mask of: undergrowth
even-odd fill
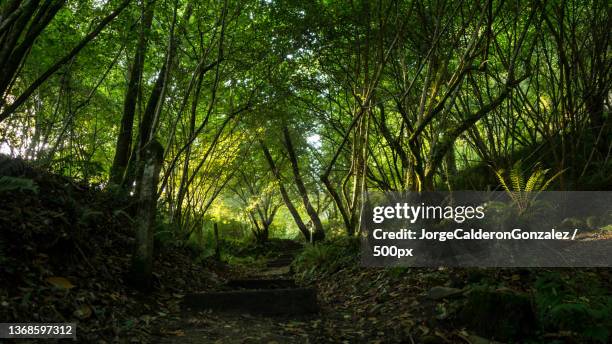
[[[565,331],[577,334],[584,342],[610,343],[612,327],[612,297],[606,289],[596,277],[589,273],[582,273],[570,277],[566,275],[555,273],[550,273],[540,276],[535,284],[535,290],[534,299],[537,310],[538,320],[543,330],[548,332],[553,331]]]
[[[333,239],[314,245],[307,246],[296,258],[293,262],[292,266],[296,274],[296,279],[304,281],[310,281],[333,273],[343,268],[351,266],[355,266],[359,264],[359,258],[360,244],[359,239],[348,237],[342,237]]]
[[[458,301],[459,309],[478,306],[480,311],[471,317],[484,322],[499,311],[500,304],[496,300],[500,297],[506,297],[504,304],[511,309],[516,306],[518,314],[516,321],[506,324],[508,328],[513,329],[524,326],[526,331],[507,335],[510,341],[521,338],[530,343],[564,343],[568,341],[580,343],[609,343],[612,338],[612,298],[605,271],[590,269],[525,269],[521,270],[487,269],[478,271],[478,278],[470,278],[465,269],[442,269],[434,272],[440,275],[440,280],[432,285],[443,285],[454,274],[461,277],[465,290],[485,290],[490,298],[474,300],[469,298]],[[359,239],[344,237],[330,240],[312,246],[308,246],[297,256],[292,265],[297,280],[303,283],[319,282],[325,280],[338,282],[338,278],[358,279],[359,273],[353,273],[345,269],[359,266]],[[395,293],[400,295],[405,288],[399,281],[404,281],[403,276],[427,274],[427,271],[419,268],[393,267],[385,269],[383,278],[371,283],[394,285]],[[514,305],[515,300],[523,300],[523,308]],[[460,319],[456,318],[460,326],[469,326]],[[533,308],[533,317],[526,316],[531,313]],[[432,284],[421,281],[417,283]]]

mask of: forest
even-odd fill
[[[489,192],[612,191],[612,5],[605,0],[349,0],[0,0],[0,323],[75,323],[77,343],[611,343],[612,335],[612,251],[605,252],[608,266],[594,268],[364,267],[360,263],[364,208],[368,193],[484,191]],[[612,204],[607,204],[607,219],[567,217],[563,223],[591,228],[593,238],[612,240]],[[71,340],[30,338],[23,342],[60,342]]]

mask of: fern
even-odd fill
[[[536,169],[529,178],[525,186],[525,191],[527,192],[538,191],[538,189],[542,184],[546,174],[548,171],[548,169],[543,170],[539,168],[536,168]]]
[[[0,176],[0,194],[14,191],[25,192],[31,192],[37,194],[39,190],[37,184],[33,180],[25,178],[14,177],[4,176]]]
[[[496,176],[504,190],[508,193],[513,202],[518,206],[520,214],[524,213],[540,192],[545,190],[557,177],[561,175],[565,170],[560,171],[551,177],[547,179],[548,169],[543,169],[540,164],[536,164],[531,174],[526,179],[522,171],[522,160],[517,160],[511,169],[509,175],[509,182],[506,181],[504,169],[495,171]]]
[[[523,161],[519,160],[513,166],[510,172],[510,177],[512,185],[514,189],[514,191],[521,191],[525,189],[524,185],[524,179],[522,173],[522,162]]]
[[[558,172],[551,177],[540,187],[540,191],[543,191],[547,189],[547,188],[551,183],[553,181],[561,175],[565,170],[565,169],[563,170]]]
[[[333,239],[314,246],[307,246],[296,258],[292,264],[300,280],[312,280],[319,276],[325,275],[337,271],[343,267],[354,265],[359,258],[360,245],[360,241],[353,238],[343,238],[341,239]]]
[[[498,179],[503,188],[508,192],[509,192],[512,190],[506,183],[505,179],[503,175],[506,172],[502,169],[495,171],[496,176]]]

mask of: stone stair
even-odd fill
[[[277,257],[268,261],[265,269],[254,276],[248,278],[231,280],[226,283],[223,291],[187,294],[183,301],[183,306],[192,310],[204,310],[209,309],[219,311],[247,312],[255,314],[274,315],[298,315],[316,313],[318,310],[316,289],[309,287],[299,287],[294,280],[286,276],[290,265],[296,255],[302,248],[301,244],[289,241]]]

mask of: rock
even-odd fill
[[[459,294],[463,293],[463,290],[461,289],[454,288],[441,286],[437,286],[430,289],[427,294],[426,297],[432,300],[438,300],[451,297]]]

